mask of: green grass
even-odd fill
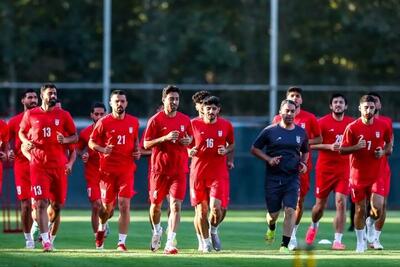
[[[62,223],[55,242],[56,251],[52,253],[43,253],[39,245],[37,249],[29,251],[23,248],[25,243],[22,234],[6,234],[0,233],[0,266],[55,266],[59,267],[70,266],[175,266],[295,266],[295,259],[299,260],[301,264],[296,266],[400,266],[400,232],[398,228],[400,221],[400,212],[389,212],[387,221],[381,237],[385,250],[381,251],[374,251],[370,250],[361,255],[355,253],[355,233],[345,231],[343,241],[348,248],[341,252],[331,250],[329,245],[317,245],[308,257],[304,251],[299,257],[294,253],[286,256],[278,252],[281,233],[281,222],[277,228],[277,239],[273,245],[267,245],[263,239],[266,228],[264,211],[229,211],[223,224],[220,228],[220,235],[223,242],[223,251],[218,253],[204,254],[197,252],[197,239],[194,233],[192,220],[193,211],[184,211],[181,225],[177,236],[180,253],[176,255],[163,255],[162,252],[153,253],[148,249],[151,236],[151,232],[146,211],[132,211],[130,230],[127,241],[128,253],[116,253],[117,231],[117,215],[111,221],[112,234],[106,239],[104,251],[98,251],[94,250],[94,240],[90,225],[90,212],[83,210],[67,210],[62,212]],[[321,222],[317,240],[324,239],[333,239],[332,223],[333,212],[327,212]],[[309,213],[306,213],[298,232],[298,240],[303,239],[310,220]],[[163,226],[166,226],[166,219],[163,217]]]

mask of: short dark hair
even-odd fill
[[[366,94],[374,97],[375,97],[379,99],[380,102],[382,99],[381,95],[376,92],[371,92],[373,91],[369,92]]]
[[[192,97],[193,103],[195,104],[199,103],[200,104],[202,103],[204,99],[212,95],[211,94],[210,92],[205,90],[203,90],[196,92]]]
[[[285,99],[281,101],[280,108],[286,104],[291,104],[295,106],[297,109],[297,107],[296,103],[292,100],[288,99]]]
[[[210,96],[206,98],[202,101],[203,106],[204,105],[214,105],[218,107],[222,106],[221,105],[220,99],[218,97],[214,96]]]
[[[347,103],[347,99],[343,94],[339,93],[335,93],[333,94],[332,94],[330,98],[329,103],[332,104],[333,99],[336,98],[340,97],[344,99],[346,106],[348,102]]]
[[[93,113],[95,108],[103,108],[105,111],[106,109],[105,105],[101,102],[96,102],[92,104],[91,109],[91,113]]]
[[[36,95],[36,91],[33,89],[26,89],[21,95],[21,99],[23,99],[28,96],[26,95],[30,93],[35,93]]]
[[[292,86],[288,88],[286,94],[287,95],[288,95],[293,92],[299,93],[301,96],[303,91],[300,87],[296,86]]]
[[[124,95],[126,96],[127,94],[125,90],[121,90],[120,89],[116,90],[113,90],[110,95],[110,100],[112,96],[115,95]]]
[[[51,83],[46,83],[42,85],[40,89],[40,91],[42,94],[44,90],[45,91],[47,89],[56,89],[57,91],[57,88],[55,84]]]
[[[163,87],[162,95],[162,99],[165,99],[168,94],[172,92],[175,92],[179,94],[180,96],[180,89],[177,87],[173,85],[169,85],[164,88]]]
[[[371,102],[376,103],[376,102],[375,98],[371,95],[363,95],[360,99],[359,103],[362,104],[360,103]]]

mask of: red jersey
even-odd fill
[[[342,121],[338,121],[333,118],[332,114],[328,114],[318,120],[319,125],[323,139],[322,144],[330,144],[337,143],[341,144],[343,138],[343,134],[348,124],[354,121],[354,119],[348,116],[344,116]],[[338,151],[324,150],[318,150],[318,160],[317,158],[316,168],[323,172],[336,173],[341,173],[349,170],[349,155],[340,155]]]
[[[15,161],[19,161],[21,163],[26,162],[27,164],[28,160],[22,153],[21,150],[21,145],[22,143],[19,137],[18,133],[20,128],[20,124],[22,120],[24,113],[24,112],[18,114],[11,118],[10,119],[8,123],[9,127],[9,133],[10,141],[14,139],[14,146],[13,148],[15,156]]]
[[[224,146],[229,145],[234,143],[234,136],[232,124],[228,120],[218,117],[216,123],[208,124],[203,121],[204,120],[194,119],[192,121],[194,140],[193,146],[197,147],[198,153],[192,158],[191,167],[191,174],[200,179],[218,179],[228,177],[227,158],[226,154],[223,156],[218,154],[218,147],[222,145]]]
[[[112,151],[110,154],[99,153],[100,157],[100,169],[105,172],[111,172],[120,171],[122,167],[129,166],[135,169],[136,165],[134,161],[133,154],[136,148],[136,143],[138,140],[139,122],[137,118],[126,113],[123,119],[115,119],[112,114],[108,114],[96,123],[90,137],[95,143],[103,147],[110,145],[114,145]]]
[[[188,172],[188,156],[187,147],[180,144],[179,141],[174,142],[172,141],[166,141],[152,147],[151,164],[151,169],[153,173],[158,174],[173,176]],[[186,134],[192,137],[193,133],[190,118],[182,113],[177,112],[175,117],[168,117],[164,111],[160,111],[150,118],[145,132],[145,141],[153,140],[165,135],[172,131],[176,130],[180,132],[179,138],[183,138]]]
[[[38,167],[53,168],[64,167],[67,161],[65,153],[66,146],[57,142],[57,131],[67,136],[70,136],[76,133],[76,128],[73,120],[69,112],[59,108],[55,108],[50,111],[44,111],[41,107],[37,107],[27,111],[24,114],[20,126],[22,131],[29,134],[29,139],[35,144],[35,148],[30,151],[32,158],[31,164],[40,166]]]
[[[356,145],[362,137],[366,142],[366,147],[350,154],[350,180],[353,185],[358,186],[369,185],[375,182],[379,178],[380,166],[383,158],[377,159],[375,156],[374,152],[377,147],[383,148],[384,144],[391,141],[391,137],[390,130],[386,123],[378,119],[374,119],[372,125],[367,125],[362,122],[361,117],[347,126],[344,135],[342,145],[343,147],[347,147]]]
[[[1,120],[0,121],[0,146],[2,146],[4,144],[8,143],[9,139],[9,130],[8,126],[5,121]]]
[[[87,153],[88,151],[89,157],[87,163],[85,163],[85,166],[89,166],[95,168],[95,169],[99,169],[99,154],[98,152],[93,150],[88,147],[88,143],[90,138],[90,136],[94,128],[95,124],[91,124],[80,132],[79,136],[79,140],[77,144],[77,148],[81,151],[87,148]]]

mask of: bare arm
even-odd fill
[[[282,156],[272,157],[271,157],[266,154],[260,149],[256,148],[253,146],[252,145],[251,152],[251,153],[261,160],[266,161],[269,165],[273,166],[278,165]]]
[[[310,139],[308,141],[310,146],[311,145],[321,144],[323,140],[322,136],[321,135],[316,137],[312,139]]]
[[[144,147],[145,149],[149,149],[153,147],[154,146],[167,141],[171,141],[176,142],[176,140],[178,140],[179,135],[179,131],[172,131],[166,135],[156,138],[152,140],[146,141],[145,139],[144,143]]]

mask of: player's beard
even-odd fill
[[[56,105],[57,101],[57,99],[55,98],[51,98],[50,100],[49,98],[48,105],[50,107],[54,107]]]
[[[125,111],[126,110],[122,107],[117,107],[116,112],[116,113],[120,115],[124,113]]]
[[[31,109],[37,107],[37,104],[39,103],[35,102],[31,102],[30,104],[26,105],[26,109]]]

